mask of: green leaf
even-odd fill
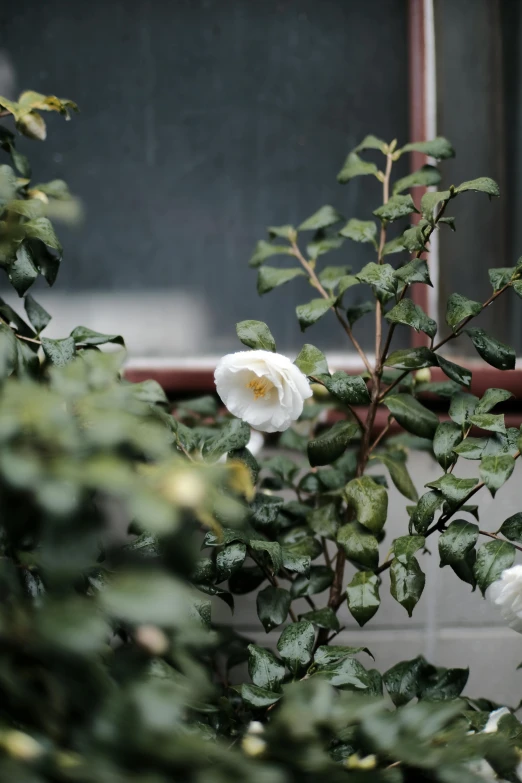
[[[471,371],[457,364],[450,361],[437,353],[437,362],[441,370],[452,380],[458,384],[468,387],[471,385],[472,375]]]
[[[312,655],[315,639],[315,631],[313,625],[308,620],[304,620],[292,624],[285,628],[280,637],[277,643],[277,648],[282,659],[294,674],[309,663],[312,659]]]
[[[29,218],[36,218],[42,216],[45,208],[43,202],[39,199],[15,199],[7,204],[6,207],[9,211],[23,216]]]
[[[425,187],[438,185],[441,179],[440,173],[436,167],[429,165],[424,165],[422,168],[396,181],[393,186],[393,194],[395,195],[411,188],[420,186]]]
[[[445,137],[437,137],[430,141],[424,141],[409,143],[404,146],[401,150],[401,153],[413,151],[422,153],[439,160],[447,159],[455,156],[455,152],[450,142]]]
[[[357,281],[370,285],[375,295],[381,303],[384,303],[394,296],[397,290],[397,282],[395,276],[395,272],[392,266],[388,264],[378,264],[374,262],[370,262],[364,266],[362,270],[356,275]]]
[[[338,631],[340,627],[339,621],[334,611],[331,607],[324,607],[324,608],[307,612],[301,615],[300,614],[300,619],[307,620],[315,625],[315,626],[329,630]]]
[[[433,439],[433,448],[434,454],[440,466],[446,471],[457,461],[457,456],[454,452],[454,448],[462,441],[463,435],[461,426],[452,422],[441,422],[438,426]]]
[[[449,409],[449,416],[454,422],[464,427],[468,425],[470,416],[473,414],[479,401],[478,397],[469,393],[461,392],[456,394],[452,397]]]
[[[401,426],[407,431],[424,438],[432,439],[438,426],[439,422],[437,415],[423,406],[422,404],[411,395],[406,393],[401,393],[388,396],[383,401],[385,405]]]
[[[473,571],[476,558],[475,546],[479,535],[479,529],[477,525],[463,520],[456,520],[451,522],[447,529],[440,535],[438,544],[440,559],[440,568],[449,565],[460,579],[475,587],[475,577]]]
[[[35,219],[30,220],[23,224],[24,232],[26,236],[40,241],[46,246],[56,251],[59,259],[61,259],[63,250],[50,221],[44,217],[40,217]],[[51,286],[53,284],[47,280]]]
[[[436,480],[428,483],[425,486],[441,491],[445,500],[449,503],[451,507],[459,504],[466,499],[471,490],[477,485],[479,479],[475,478],[466,479],[459,478],[452,474],[446,474]]]
[[[286,620],[291,603],[291,597],[289,592],[285,589],[269,585],[258,593],[256,602],[258,615],[261,622],[267,633],[275,627],[281,624]],[[254,684],[261,684],[256,682]]]
[[[332,584],[334,576],[332,569],[327,566],[320,565],[311,567],[309,575],[298,575],[291,585],[290,590],[291,597],[294,599],[299,597],[310,596],[324,591]]]
[[[420,534],[424,534],[428,529],[434,520],[435,512],[443,505],[444,498],[441,492],[430,491],[422,495],[416,505],[412,513],[411,520],[412,527]]]
[[[320,379],[324,384],[330,393],[336,397],[343,403],[349,405],[360,405],[369,404],[370,398],[366,383],[361,376],[357,376],[349,375],[343,371],[337,371],[330,377],[325,377]]]
[[[488,276],[494,291],[496,292],[503,288],[511,281],[513,276],[515,273],[515,267],[509,267],[507,268],[493,268],[488,270]]]
[[[420,684],[429,666],[426,661],[422,656],[418,656],[417,658],[405,661],[401,661],[383,674],[383,682],[395,706],[399,707],[406,704],[416,697],[420,689]]]
[[[360,318],[369,313],[374,311],[375,307],[374,302],[370,301],[366,301],[357,305],[350,307],[346,310],[346,313],[350,326],[354,327],[353,326]]]
[[[360,662],[353,658],[349,657],[345,657],[339,661],[333,663],[318,667],[315,676],[319,676],[327,679],[330,685],[341,689],[356,690],[367,690],[370,686],[371,682],[367,672]]]
[[[347,448],[349,442],[360,434],[359,426],[356,422],[348,421],[342,421],[336,423],[328,430],[309,442],[307,451],[310,464],[313,467],[330,464],[341,456]]]
[[[504,419],[504,414],[480,413],[476,413],[469,416],[469,422],[482,429],[494,432],[505,434],[506,431]]]
[[[280,497],[271,494],[257,493],[251,505],[252,517],[252,523],[256,529],[261,529],[269,527],[276,523],[279,513],[284,504],[284,499]],[[259,544],[261,545],[267,542],[259,541]],[[278,564],[277,570],[281,567]],[[270,544],[273,542],[268,542]]]
[[[309,344],[305,344],[298,355],[294,362],[304,375],[311,376],[329,374],[327,361],[323,353],[313,345]]]
[[[347,223],[339,232],[342,236],[357,242],[366,243],[371,241],[376,247],[377,227],[374,221],[364,221],[352,218]]]
[[[379,461],[388,468],[391,478],[395,486],[402,495],[415,502],[418,500],[418,494],[408,471],[406,464],[406,458],[404,452],[388,452],[371,458],[372,460]]]
[[[374,533],[379,533],[382,529],[387,518],[388,502],[388,494],[386,489],[378,484],[369,475],[351,480],[345,488],[344,495],[347,504],[355,509],[356,517],[359,523]]]
[[[30,294],[27,294],[24,299],[24,307],[30,322],[38,335],[51,321],[51,316],[47,312]]]
[[[500,192],[498,184],[492,179],[488,177],[480,177],[471,181],[467,181],[455,188],[455,193],[459,194],[466,191],[484,192],[490,197],[500,197]]]
[[[415,386],[416,391],[418,394],[427,393],[433,394],[445,398],[451,398],[452,396],[460,391],[460,384],[450,380],[446,381],[428,382],[420,382],[416,381]]]
[[[244,344],[253,349],[266,350],[272,352],[276,352],[276,343],[267,325],[263,321],[249,320],[245,320],[236,324],[236,330],[239,340]]]
[[[488,388],[477,404],[475,411],[476,414],[488,412],[499,403],[505,401],[514,396],[511,392],[498,388]]]
[[[337,541],[343,550],[347,558],[353,563],[358,566],[372,570],[377,568],[379,559],[378,540],[367,529],[357,522],[351,522],[342,526],[337,533]]]
[[[421,220],[418,225],[415,225],[403,232],[402,237],[403,244],[406,250],[407,250],[411,253],[415,253],[418,251],[425,251],[426,249],[425,242],[426,244],[426,238],[424,233],[424,229],[426,222],[425,220]]]
[[[257,291],[260,296],[290,281],[299,276],[305,276],[304,270],[297,268],[287,268],[281,269],[268,266],[261,266],[258,272],[257,285]]]
[[[408,535],[397,538],[393,541],[392,550],[395,558],[402,563],[406,565],[417,551],[425,547],[425,537],[418,535]]]
[[[296,311],[297,317],[300,325],[301,331],[305,331],[309,327],[315,323],[329,311],[329,309],[333,307],[336,301],[335,296],[327,299],[322,298],[314,299],[306,304],[297,306]]]
[[[347,276],[351,268],[348,266],[327,266],[319,273],[319,279],[323,287],[331,291],[339,284],[341,280]]]
[[[522,544],[522,512],[518,512],[505,520],[500,528],[499,532],[508,539]]]
[[[470,337],[476,350],[485,361],[499,370],[515,369],[516,357],[515,351],[509,346],[502,343],[489,335],[481,328],[474,327],[465,330],[466,334]]]
[[[338,173],[337,178],[338,182],[342,184],[346,183],[355,177],[363,175],[371,175],[378,176],[379,170],[375,164],[363,160],[356,152],[352,151],[347,157],[340,172]]]
[[[374,657],[368,648],[364,647],[358,647],[335,645],[325,645],[317,648],[317,649],[314,655],[314,663],[319,666],[322,666],[337,662],[362,652],[367,653],[370,657]]]
[[[471,300],[464,296],[455,293],[448,298],[446,312],[446,321],[450,327],[454,330],[457,325],[464,319],[469,317],[478,315],[482,310],[482,304],[478,302]]]
[[[484,437],[480,438],[468,437],[453,449],[459,457],[460,456],[466,459],[475,460],[481,459],[491,439]]]
[[[482,458],[479,470],[480,476],[490,491],[494,498],[496,492],[510,477],[513,472],[515,464],[514,458],[508,454],[503,455],[487,456]]]
[[[401,235],[385,243],[382,253],[384,257],[385,256],[392,254],[401,252],[405,249],[402,235]]]
[[[504,570],[511,567],[515,559],[516,549],[511,543],[494,540],[480,546],[477,552],[476,562],[474,568],[474,574],[477,584],[483,595],[491,584],[499,579]]]
[[[341,278],[339,282],[338,295],[338,302],[342,298],[342,294],[347,290],[355,285],[359,284],[358,280],[355,276],[350,274],[351,275],[345,275]]]
[[[393,221],[409,215],[418,211],[410,194],[406,195],[393,195],[386,204],[373,211],[374,215],[383,221]]]
[[[70,337],[73,338],[76,345],[83,345],[94,346],[111,343],[118,344],[125,346],[124,341],[122,336],[118,335],[109,335],[100,333],[83,326],[78,326],[71,332]]]
[[[353,579],[347,587],[347,599],[349,611],[360,626],[364,626],[376,613],[380,605],[379,588],[379,579],[375,574],[368,571],[360,571],[354,575]]]
[[[272,652],[254,644],[248,644],[248,671],[254,685],[258,687],[272,691],[276,691],[280,690],[280,685],[285,675],[285,668],[282,662],[276,658]]]
[[[302,574],[308,577],[310,573],[311,561],[311,557],[308,555],[303,555],[297,554],[282,546],[282,553],[283,567],[288,571],[299,574]]]
[[[232,542],[221,549],[216,558],[217,584],[230,577],[234,573],[242,567],[246,554],[246,544],[239,542]]]
[[[376,149],[384,153],[387,147],[387,143],[372,134],[368,134],[363,140],[355,149],[358,151],[363,151],[369,149]]]
[[[312,530],[318,535],[331,540],[335,540],[340,523],[336,503],[330,502],[311,511],[307,517],[307,523]]]
[[[38,271],[33,261],[32,255],[26,241],[18,246],[15,258],[8,268],[8,277],[19,296],[23,296],[38,277]]]
[[[429,271],[427,263],[424,259],[414,259],[395,270],[395,277],[405,285],[416,283],[423,283],[432,286],[432,283],[429,276]]]
[[[327,253],[340,248],[344,243],[344,238],[334,235],[325,235],[324,230],[319,230],[312,241],[307,244],[307,252],[310,258],[314,260]],[[345,268],[350,269],[350,267]]]
[[[249,261],[249,266],[255,268],[261,266],[266,259],[275,255],[292,255],[292,248],[289,246],[273,245],[265,240],[261,240],[257,242],[254,252]]]
[[[51,362],[53,364],[60,367],[64,366],[72,360],[76,352],[74,339],[70,337],[64,339],[58,340],[42,337],[42,347],[46,356]]]
[[[433,351],[424,346],[416,348],[399,349],[391,353],[385,361],[385,366],[390,366],[400,370],[422,369],[427,367],[436,366],[437,362],[437,358]]]
[[[103,610],[112,616],[133,624],[149,623],[170,628],[179,628],[191,620],[191,611],[193,604],[193,594],[185,585],[173,577],[158,570],[154,571],[148,569],[144,571],[125,571],[112,578],[108,585],[99,593],[98,600]]]
[[[296,237],[296,230],[293,226],[289,225],[284,225],[280,226],[270,226],[267,230],[270,238],[272,239],[276,237],[288,239],[290,241]]]
[[[214,437],[205,441],[202,451],[202,455],[206,460],[214,462],[229,451],[245,447],[250,439],[250,427],[244,422],[238,419],[233,419],[228,421],[221,431]]]
[[[260,470],[258,462],[248,448],[244,447],[242,448],[230,450],[227,455],[227,462],[235,461],[240,462],[248,468],[252,483],[254,486],[257,482]]]
[[[397,558],[393,560],[390,569],[391,588],[390,589],[391,594],[406,610],[410,618],[414,608],[421,596],[425,585],[425,576],[416,558],[411,556],[405,563]]]
[[[411,327],[418,332],[422,331],[432,338],[435,336],[437,329],[437,323],[426,314],[421,307],[409,299],[403,299],[388,312],[385,317],[388,322],[398,324],[403,324]]]
[[[343,216],[330,205],[325,205],[302,223],[298,228],[299,231],[317,230],[325,228],[343,220]]]
[[[251,709],[264,709],[278,702],[282,695],[271,690],[248,684],[242,684],[240,688],[240,693],[243,700]]]

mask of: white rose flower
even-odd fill
[[[266,432],[283,432],[302,414],[304,400],[313,395],[305,375],[286,357],[280,354],[262,350],[250,350],[226,355],[219,362],[215,372],[216,389],[223,402],[230,412],[257,429]]]
[[[502,572],[500,579],[491,584],[486,593],[486,597],[496,606],[499,608],[503,617],[511,628],[519,633],[522,633],[522,565],[516,565]]]
[[[482,730],[482,733],[496,733],[498,729],[499,720],[506,715],[510,715],[511,711],[505,707],[501,707],[496,710],[492,711],[489,715],[487,722],[485,726]]]

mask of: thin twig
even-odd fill
[[[20,339],[24,341],[39,345],[42,345],[42,342],[33,338],[30,338],[20,334],[21,333],[15,332],[15,336],[19,339]]]
[[[323,298],[327,299],[331,298],[326,291],[320,282],[312,266],[305,258],[301,252],[295,240],[292,240],[291,243],[293,254],[299,261],[309,276],[314,286]],[[369,373],[373,376],[373,370],[363,350],[353,334],[350,326],[341,314],[336,306],[331,307],[360,357]]]
[[[279,588],[280,586],[279,582],[276,576],[264,565],[262,561],[255,557],[251,549],[250,550],[250,556],[254,561],[264,572],[273,587]],[[290,606],[288,613],[294,623],[297,622],[297,617],[291,606]]]
[[[381,364],[379,360],[381,352],[382,326],[382,306],[380,300],[377,298],[376,307],[376,324],[375,347],[375,355],[377,364],[376,373],[380,371]],[[389,187],[392,163],[392,154],[390,150],[387,155],[387,159],[385,173],[383,183],[383,205],[387,204],[389,197]],[[384,247],[386,240],[387,224],[386,220],[382,220],[381,224],[377,263],[382,265]]]
[[[388,418],[387,424],[385,426],[379,434],[374,442],[369,449],[369,454],[371,454],[381,441],[385,437],[389,430],[391,425],[391,421],[393,417],[390,415]]]
[[[479,534],[506,543],[505,540],[496,534],[487,531],[479,530]],[[520,546],[510,541],[509,543],[516,549],[522,552],[522,546]]]

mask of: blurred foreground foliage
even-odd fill
[[[348,590],[351,611],[362,625],[378,607],[377,542],[368,528],[380,534],[385,482],[377,479],[348,498],[358,509],[359,520],[341,526],[342,489],[357,475],[357,453],[345,450],[354,428],[340,429],[341,456],[325,460],[332,445],[328,439],[308,448],[311,465],[325,466],[303,473],[302,459],[280,455],[259,465],[247,447],[251,428],[219,412],[212,396],[182,404],[173,418],[161,388],[152,381],[133,385],[122,379],[123,338],[78,327],[61,340],[41,336],[51,317],[27,291],[40,274],[53,285],[63,251],[50,219],[49,204],[71,198],[65,182],[33,184],[29,160],[17,150],[15,133],[6,125],[0,132],[0,144],[11,160],[0,167],[0,263],[24,305],[24,317],[0,299],[0,780],[21,783],[230,783],[284,783],[314,781],[480,783],[485,769],[514,781],[522,728],[512,713],[502,716],[496,733],[481,733],[495,704],[462,697],[468,670],[435,668],[422,658],[401,662],[383,675],[370,665],[367,648],[330,644],[340,626],[332,606],[317,607],[313,597],[333,584],[332,563],[316,564],[327,542],[341,542],[357,571]],[[259,589],[256,607],[265,632],[294,620],[276,633],[277,652],[240,636],[232,628],[212,621],[217,598],[233,609],[236,598]],[[77,107],[69,101],[26,91],[16,103],[0,97],[1,113],[28,137],[43,140],[47,130],[40,111],[67,113]],[[320,398],[305,408],[302,423],[280,439],[287,452],[304,453],[324,412],[337,404]],[[320,371],[327,387],[364,402],[368,393],[364,381],[347,386],[342,373],[331,377],[310,345],[300,361],[307,375]],[[397,440],[394,455],[380,458],[413,501],[417,495],[406,478],[403,448]],[[423,540],[394,542],[396,563],[409,569]],[[306,612],[296,618],[292,602],[304,600]]]

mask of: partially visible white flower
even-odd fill
[[[486,724],[481,733],[493,733],[497,732],[500,719],[506,715],[512,714],[507,707],[503,707],[491,712],[489,716]]]
[[[261,433],[255,430],[251,430],[251,434],[247,447],[253,456],[257,456],[261,451],[263,447],[264,443],[264,438]]]
[[[249,722],[247,729],[248,734],[254,735],[258,735],[263,734],[264,730],[264,726],[262,722],[255,720]]]
[[[248,734],[243,737],[241,744],[242,748],[246,755],[253,757],[257,757],[263,754],[266,748],[266,742],[261,737],[254,735]]]
[[[502,572],[500,579],[491,584],[486,593],[486,597],[496,606],[500,609],[501,614],[511,628],[517,632],[522,634],[522,565],[516,565]]]
[[[487,781],[498,781],[497,775],[489,763],[484,759],[474,761],[466,763],[466,766],[469,770],[482,778]]]
[[[302,414],[304,400],[313,395],[305,375],[285,356],[260,349],[225,355],[219,362],[215,372],[215,380],[217,392],[229,411],[258,430],[265,432],[283,432]]]

